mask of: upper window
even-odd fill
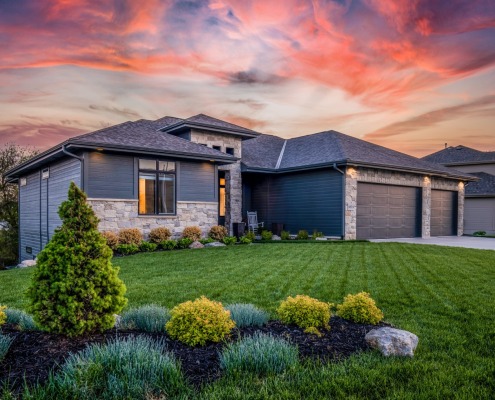
[[[175,162],[165,161],[139,159],[139,214],[148,215],[166,215],[175,214],[175,193],[176,169]]]
[[[216,150],[221,151],[221,146],[213,145],[212,148]]]
[[[27,179],[26,177],[22,177],[21,179],[20,177],[20,186],[26,186],[27,184]]]
[[[42,170],[42,177],[43,181],[44,179],[48,179],[50,175],[50,173],[49,168],[46,168]]]
[[[228,147],[226,147],[226,153],[230,155],[234,155],[234,148]]]

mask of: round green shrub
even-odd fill
[[[289,324],[294,324],[302,328],[329,328],[330,311],[332,304],[320,301],[305,295],[298,295],[294,297],[289,296],[286,300],[282,301],[277,311],[279,317],[282,322]]]
[[[281,233],[281,240],[290,240],[290,232],[288,231],[283,230]]]
[[[178,247],[178,242],[175,240],[165,240],[160,243],[160,247],[165,250],[172,250]]]
[[[241,236],[239,239],[239,243],[242,244],[251,244],[252,242],[252,240],[246,236]]]
[[[138,245],[134,244],[120,244],[117,246],[117,250],[120,254],[125,255],[130,255],[138,253],[140,251],[140,247]]]
[[[337,310],[336,314],[341,317],[359,323],[376,324],[383,319],[383,312],[376,306],[375,301],[371,298],[369,293],[365,292],[361,292],[355,295],[349,294],[344,298],[343,304],[337,306]]]
[[[170,319],[170,312],[167,308],[152,304],[127,310],[123,313],[118,327],[122,329],[136,329],[148,332],[161,332],[165,331],[165,325]]]
[[[252,336],[246,337],[237,342],[228,344],[220,355],[220,365],[229,375],[237,375],[244,372],[261,374],[259,375],[281,373],[298,365],[299,361],[297,347],[290,345],[287,341],[268,335],[257,332]]]
[[[72,181],[68,194],[68,200],[63,202],[59,209],[59,215],[62,221],[62,226],[58,228],[50,241],[38,255],[37,263],[28,292],[30,303],[29,309],[39,327],[46,331],[74,336],[97,331],[102,331],[113,327],[115,320],[114,314],[118,314],[127,303],[124,294],[127,288],[118,277],[118,269],[112,266],[111,261],[113,254],[98,230],[98,220],[90,206],[86,202],[86,195]]]
[[[158,246],[157,244],[145,241],[144,241],[140,243],[139,250],[142,252],[152,252],[156,250]]]
[[[208,342],[220,342],[235,327],[235,323],[231,319],[229,311],[225,310],[220,302],[210,300],[203,296],[193,301],[189,301],[179,304],[171,310],[171,318],[166,325],[166,330],[171,337],[191,346],[200,345],[204,345]]]
[[[249,326],[260,326],[264,325],[268,322],[269,318],[269,314],[265,311],[258,308],[252,304],[235,303],[235,304],[226,305],[225,309],[230,311],[231,317],[234,322],[238,328]]]
[[[216,225],[211,228],[209,232],[208,236],[216,241],[222,241],[224,237],[228,235],[227,227],[219,225]]]
[[[193,242],[193,240],[189,238],[184,238],[186,237],[182,238],[177,241],[177,245],[176,247],[180,249],[185,249],[189,247]]]
[[[223,243],[228,246],[233,245],[237,242],[237,238],[234,236],[227,236],[222,239]]]
[[[267,241],[273,240],[272,239],[273,235],[274,234],[270,231],[265,230],[261,232],[261,236],[262,240]]]
[[[309,236],[308,232],[305,230],[299,230],[299,231],[296,237],[297,240],[308,240]]]

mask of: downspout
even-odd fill
[[[345,186],[345,172],[338,168],[336,163],[335,162],[332,166],[334,170],[335,170],[342,174],[343,181],[342,188],[342,215],[341,219],[342,239],[343,241],[345,237],[345,203],[346,199]]]
[[[66,149],[66,145],[63,145],[62,148],[62,152],[67,155],[71,157],[75,158],[79,160],[81,164],[81,189],[84,190],[84,157],[79,156],[75,154],[71,153]]]

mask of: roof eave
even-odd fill
[[[223,128],[212,125],[206,124],[183,122],[181,122],[164,127],[159,129],[160,131],[171,134],[179,132],[183,130],[192,129],[202,129],[209,130],[221,133],[234,135],[242,137],[248,139],[257,137],[261,134],[253,131],[252,133],[235,130],[236,129]]]

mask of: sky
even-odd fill
[[[0,145],[9,142],[46,149],[70,137],[130,120],[159,118],[168,115],[183,118],[202,113],[264,133],[289,138],[333,129],[384,146],[416,156],[424,156],[448,146],[463,145],[487,151],[495,149],[495,0],[285,0],[281,1],[259,0],[113,0],[0,0]]]

